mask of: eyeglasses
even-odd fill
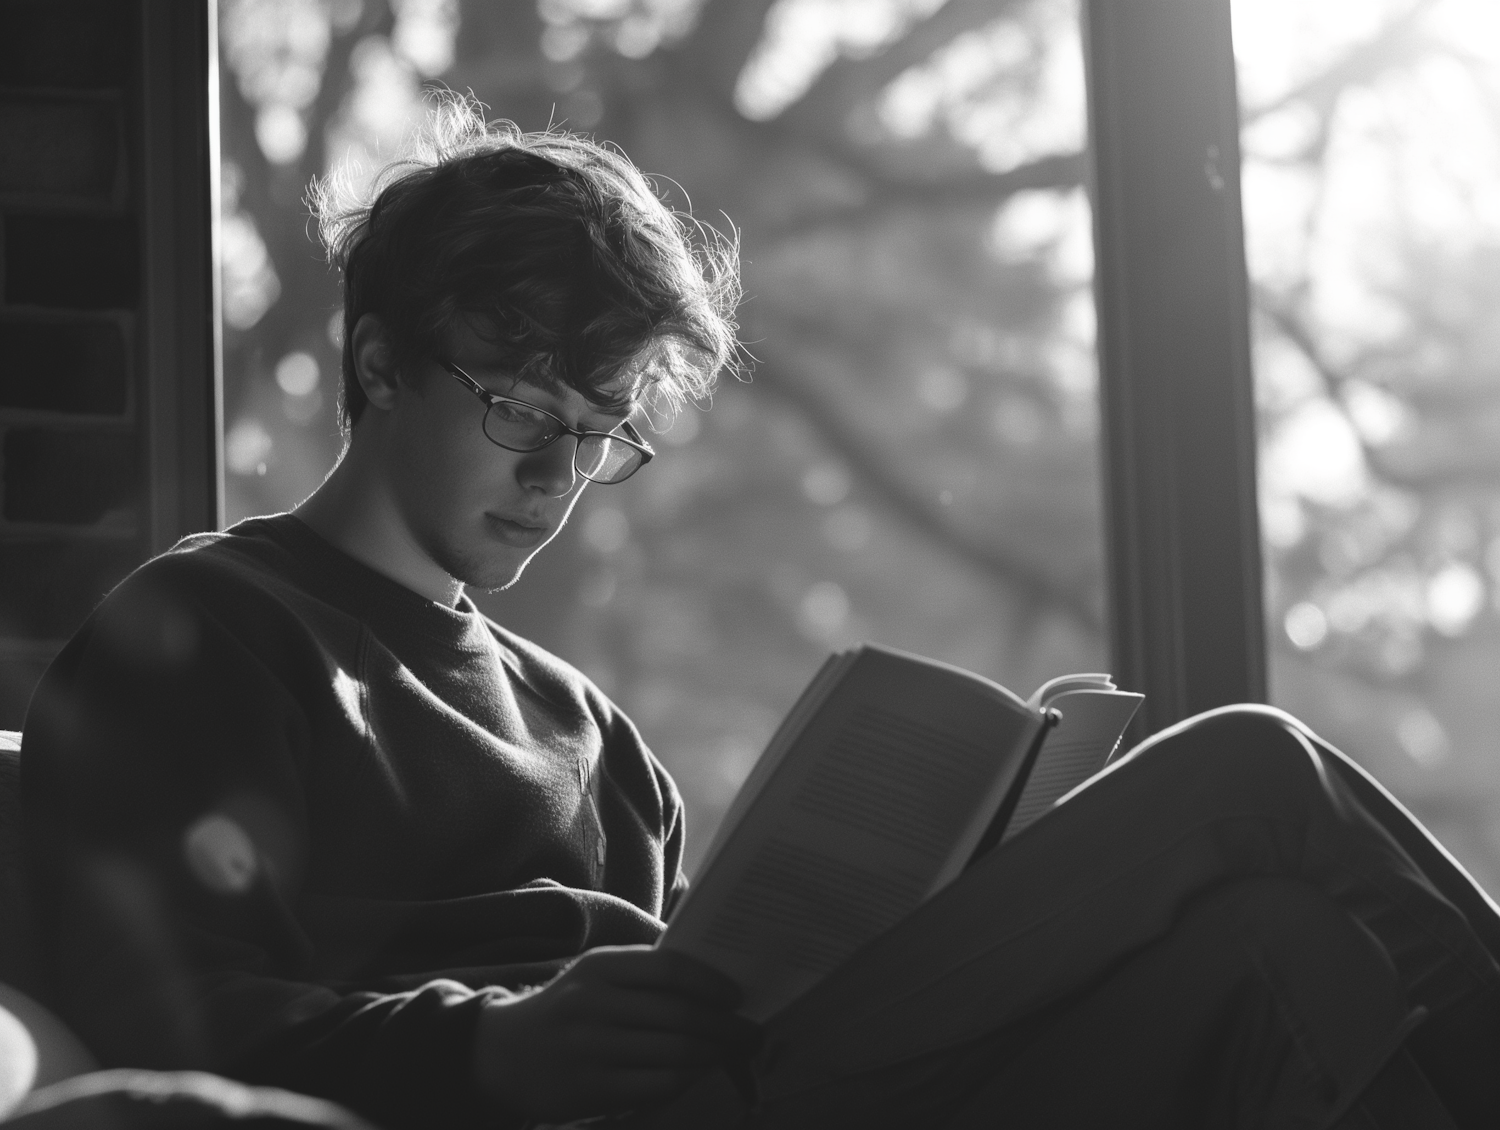
[[[575,429],[553,414],[525,402],[490,392],[455,364],[438,361],[444,369],[487,405],[483,428],[486,437],[500,448],[525,453],[540,451],[567,434],[577,438],[574,466],[578,474],[593,482],[606,485],[623,482],[653,458],[655,452],[628,421],[620,425],[624,436],[611,432]]]

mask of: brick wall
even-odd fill
[[[108,589],[156,548],[151,523],[151,403],[184,375],[154,371],[144,346],[151,316],[161,317],[145,293],[148,209],[141,190],[152,132],[144,92],[149,12],[122,0],[6,0],[0,11],[0,728],[19,728],[31,690],[48,661]]]

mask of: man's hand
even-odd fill
[[[528,995],[490,1005],[481,1013],[476,1042],[476,1076],[482,1093],[503,1109],[531,1118],[558,1121],[622,1111],[671,1099],[713,1067],[752,1055],[762,1039],[758,1025],[733,1013],[741,994],[730,979],[685,955],[644,946],[600,948],[586,953],[544,987]]]

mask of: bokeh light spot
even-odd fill
[[[1319,646],[1328,634],[1328,620],[1321,608],[1310,602],[1300,602],[1287,611],[1284,621],[1286,633],[1292,644],[1302,650],[1310,650]]]
[[[210,813],[192,824],[184,834],[183,849],[187,865],[196,878],[212,891],[221,894],[238,894],[247,891],[254,881],[258,870],[258,859],[253,841],[238,823],[221,813]]]
[[[225,438],[225,460],[230,472],[240,475],[265,474],[263,469],[273,449],[273,438],[259,419],[246,418],[238,421],[230,428]]]
[[[278,363],[275,370],[275,379],[277,384],[286,395],[305,398],[317,390],[320,377],[319,365],[313,356],[303,351],[294,351],[284,356]]]
[[[585,542],[595,551],[603,555],[611,555],[622,550],[630,538],[630,525],[625,513],[617,508],[605,506],[592,510],[584,519],[582,532]]]

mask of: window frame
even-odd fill
[[[142,308],[139,349],[144,385],[147,554],[162,553],[187,534],[221,528],[224,522],[222,331],[219,260],[219,131],[217,10],[214,0],[191,3],[140,3],[141,106],[141,167],[137,172],[142,224]]]
[[[1148,697],[1134,728],[1141,736],[1216,705],[1267,698],[1266,653],[1246,265],[1240,193],[1239,115],[1228,0],[1079,0],[1086,78],[1100,380],[1101,432],[1110,646],[1115,678]],[[217,258],[217,42],[214,0],[187,5],[145,6],[146,178],[149,204],[146,270],[152,551],[159,552],[190,531],[220,527],[223,521],[221,361]],[[196,176],[200,191],[181,192]]]
[[[1247,282],[1240,189],[1239,117],[1229,0],[1082,0],[1096,266],[1103,486],[1111,654],[1120,685],[1147,694],[1136,729],[1142,736],[1213,706],[1266,699],[1267,680]]]

